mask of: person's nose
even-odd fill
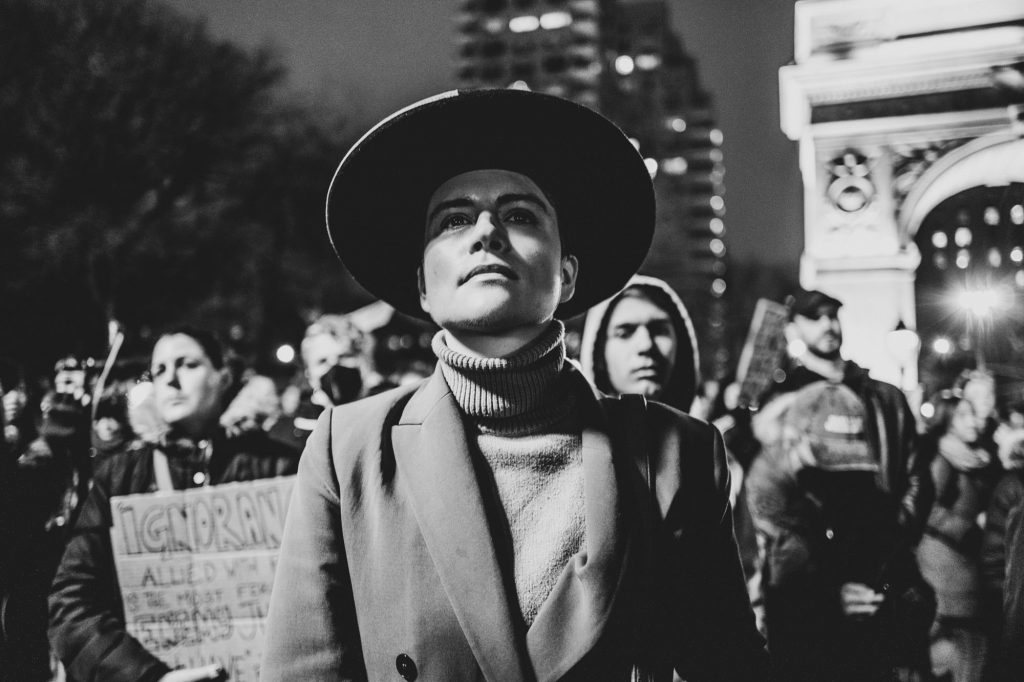
[[[508,250],[510,245],[504,228],[490,211],[482,211],[478,217],[473,232],[473,243],[471,247],[471,253],[482,250],[497,253],[502,253]]]
[[[653,350],[655,346],[653,341],[653,337],[647,327],[641,325],[637,327],[633,335],[633,342],[634,348],[638,353],[645,354],[650,354]]]
[[[177,368],[172,368],[167,374],[167,385],[176,388],[180,388],[181,386],[179,375],[180,370]]]

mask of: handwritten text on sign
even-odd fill
[[[234,682],[256,682],[263,641],[264,625],[293,478],[287,477],[185,490],[112,497],[113,526],[111,533],[115,560],[125,608],[127,630],[148,650],[172,667],[193,667],[220,662]]]

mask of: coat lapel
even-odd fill
[[[439,369],[411,399],[392,435],[400,482],[407,492],[427,547],[454,612],[483,673],[488,682],[525,682],[532,678],[521,638],[517,632],[479,486],[470,456],[459,411]]]
[[[586,534],[585,547],[565,568],[527,633],[527,646],[531,662],[539,682],[559,679],[592,649],[603,634],[622,580],[630,543],[619,492],[632,483],[620,479],[628,474],[615,466],[607,419],[585,381],[577,376],[580,383],[575,395],[581,396],[581,411],[585,420],[582,436]]]

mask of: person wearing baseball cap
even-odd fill
[[[340,260],[366,289],[406,314],[433,320],[441,329],[432,342],[438,369],[425,381],[325,411],[307,443],[293,494],[271,601],[261,679],[565,680],[671,679],[673,668],[688,679],[761,680],[767,677],[767,655],[753,620],[735,547],[728,503],[729,482],[720,436],[711,427],[656,403],[600,399],[566,357],[562,319],[582,312],[622,289],[646,256],[654,226],[654,191],[642,159],[619,128],[592,110],[553,96],[518,90],[449,92],[414,104],[379,123],[351,148],[336,172],[327,199],[328,233]]]
[[[753,432],[762,445],[746,479],[749,507],[765,548],[761,571],[767,633],[775,678],[800,682],[824,679],[853,682],[895,679],[893,675],[931,674],[927,659],[927,632],[935,606],[933,593],[918,572],[912,550],[921,536],[935,494],[924,457],[919,454],[915,417],[898,387],[869,377],[868,370],[841,356],[843,334],[838,312],[843,303],[822,291],[800,290],[787,300],[791,319],[785,330],[793,356],[782,381],[776,385],[752,419]]]

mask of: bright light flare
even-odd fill
[[[540,26],[540,21],[537,16],[527,15],[510,18],[508,25],[509,30],[514,33],[522,33],[536,31]]]
[[[279,362],[283,364],[288,364],[294,361],[296,354],[294,347],[289,344],[283,344],[276,349],[276,357]]]
[[[996,311],[1005,307],[1005,301],[999,290],[992,288],[984,288],[982,289],[966,289],[957,293],[955,299],[957,307],[973,316],[982,318],[991,316]]]
[[[946,337],[936,337],[932,343],[932,350],[939,355],[947,355],[952,352],[953,348],[952,341]]]

